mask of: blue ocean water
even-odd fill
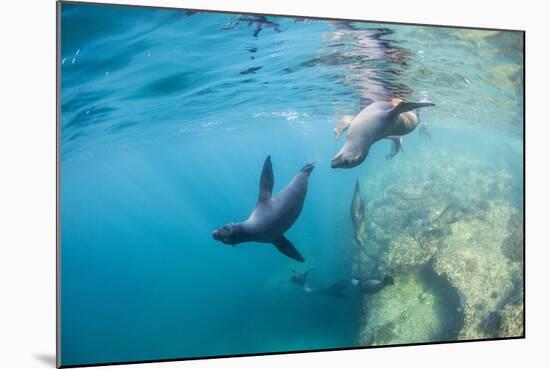
[[[358,114],[365,99],[405,98],[411,101],[430,100],[438,107],[421,111],[421,119],[430,124],[434,145],[491,163],[502,157],[502,147],[516,147],[504,165],[511,170],[520,194],[522,186],[522,55],[514,33],[326,21],[65,3],[61,5],[61,184],[61,356],[63,365],[195,357],[349,347],[356,347],[363,308],[361,294],[352,292],[344,299],[308,295],[289,281],[292,269],[304,271],[311,267],[310,283],[319,287],[352,276],[355,245],[348,211],[356,179],[387,167],[388,143],[375,144],[365,162],[352,170],[331,170],[330,160],[343,144],[333,136],[333,129],[341,114]],[[276,192],[283,188],[306,162],[316,160],[303,212],[286,235],[307,259],[303,266],[277,252],[273,246],[260,244],[223,245],[212,238],[212,230],[226,223],[245,219],[256,204],[261,167],[266,156],[272,155]],[[406,155],[412,156],[425,142],[415,133],[406,137]],[[521,196],[511,200],[521,209]]]

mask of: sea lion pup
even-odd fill
[[[310,293],[313,291],[312,290],[307,283],[307,279],[308,273],[314,268],[311,268],[304,273],[297,272],[293,268],[292,271],[293,274],[290,279],[291,283],[293,283],[303,288],[303,289],[306,293]]]
[[[403,137],[401,136],[389,136],[385,138],[391,140],[391,145],[390,152],[386,157],[387,160],[391,160],[399,151],[404,152],[403,147]]]
[[[360,280],[354,277],[351,281],[351,285],[358,287],[363,294],[374,294],[380,291],[387,286],[395,284],[391,276],[385,276],[383,280],[373,279]]]
[[[349,126],[348,133],[344,145],[331,161],[331,168],[352,168],[357,166],[363,162],[367,156],[370,148],[374,143],[388,136],[402,136],[407,134],[414,130],[419,122],[418,116],[412,110],[424,107],[435,106],[435,104],[429,102],[415,103],[394,99],[393,102],[384,101],[374,102],[362,110],[352,121]]]
[[[212,234],[213,238],[226,244],[234,245],[245,242],[271,243],[283,254],[302,263],[305,259],[289,240],[285,238],[284,234],[296,221],[302,210],[307,190],[309,175],[314,168],[315,162],[307,163],[287,186],[279,192],[277,196],[273,198],[272,193],[274,182],[271,159],[269,155],[265,160],[260,179],[260,188],[258,202],[248,218],[243,222],[227,224],[214,230]]]
[[[354,236],[355,240],[359,246],[363,246],[362,242],[359,237],[363,223],[365,215],[365,208],[363,200],[361,199],[360,188],[358,179],[356,179],[354,194],[352,199],[351,208],[351,218],[354,232]]]
[[[418,130],[419,136],[424,137],[426,141],[432,140],[431,134],[428,129],[428,127],[426,123],[419,125],[419,132]]]

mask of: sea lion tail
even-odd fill
[[[435,104],[430,102],[421,102],[417,103],[401,101],[390,111],[391,116],[396,116],[402,113],[417,109],[424,107],[428,107],[435,106]]]
[[[387,139],[391,140],[391,148],[390,152],[386,157],[387,161],[391,159],[399,153],[399,151],[403,152],[404,154],[403,145],[403,137],[401,136],[388,136]]]
[[[310,293],[313,291],[309,285],[307,281],[307,277],[309,273],[309,272],[313,270],[313,268],[309,268],[303,275],[303,286],[304,290],[306,293]]]
[[[301,254],[287,238],[283,236],[280,236],[282,237],[278,239],[273,242],[274,246],[283,254],[299,262],[304,262],[305,260]]]

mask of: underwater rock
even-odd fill
[[[427,342],[431,340],[438,330],[439,326],[434,308],[434,296],[426,291],[426,287],[422,282],[418,272],[406,273],[394,279],[394,286],[389,286],[377,294],[364,298],[364,305],[366,314],[361,331],[360,340],[360,345],[379,345]]]
[[[360,334],[360,345],[381,345],[428,342],[453,339],[462,325],[462,314],[458,307],[460,303],[459,297],[449,287],[446,281],[439,278],[428,268],[416,268],[400,274],[394,281],[393,285],[386,287],[375,295],[368,296],[364,300],[365,315]]]
[[[383,256],[381,266],[386,273],[393,274],[402,271],[403,269],[422,265],[429,261],[437,249],[437,242],[420,242],[412,236],[404,234],[391,241],[390,240],[389,251]]]
[[[378,345],[427,341],[520,336],[523,332],[523,221],[517,200],[517,181],[504,166],[495,166],[477,159],[433,148],[431,152],[421,148],[415,155],[387,165],[381,170],[371,173],[362,180],[369,196],[362,239],[363,248],[357,254],[354,271],[364,278],[383,275],[393,275],[395,283],[375,295],[364,298],[364,320],[359,334],[362,345]],[[432,304],[430,309],[419,303],[419,299]]]
[[[523,237],[518,234],[519,232],[512,234],[503,240],[501,248],[502,252],[506,257],[512,261],[523,262]]]
[[[511,217],[508,223],[508,229],[511,233],[508,237],[503,240],[501,248],[502,253],[509,259],[512,261],[519,262],[523,263],[523,245],[524,241],[523,236],[523,217],[520,215]]]
[[[524,309],[523,304],[517,304],[515,305],[508,305],[503,308],[500,312],[501,318],[501,322],[498,333],[498,337],[516,337],[524,335],[524,322],[523,318],[524,314]]]
[[[497,337],[502,323],[502,317],[498,312],[494,311],[489,313],[486,317],[483,318],[478,328],[485,333],[489,337]]]
[[[502,303],[496,296],[507,296],[514,288],[514,276],[517,271],[521,267],[519,263],[512,263],[501,253],[501,244],[509,235],[507,224],[511,216],[517,216],[517,210],[506,203],[491,203],[485,219],[476,218],[459,221],[451,226],[452,232],[442,241],[443,245],[434,256],[433,265],[434,271],[438,274],[445,277],[458,292],[462,298],[465,318],[463,327],[459,334],[458,339],[472,339],[497,337],[503,320],[497,311]]]

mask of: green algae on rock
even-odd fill
[[[507,296],[514,287],[514,276],[517,269],[522,267],[517,263],[512,263],[501,253],[501,243],[508,237],[507,224],[511,216],[518,214],[516,209],[505,203],[492,203],[486,215],[486,219],[474,219],[458,222],[452,226],[452,232],[444,241],[446,247],[441,249],[435,254],[433,263],[434,271],[438,274],[444,276],[459,293],[463,301],[465,318],[463,327],[459,334],[458,339],[495,338],[497,329],[486,329],[484,322],[498,319],[496,314],[500,303],[498,296]]]
[[[422,283],[418,272],[411,272],[394,277],[394,285],[387,287],[378,294],[366,298],[364,303],[366,314],[360,337],[360,344],[365,345],[378,345],[429,342],[438,330],[438,323],[434,306],[434,296],[426,292],[426,286]]]
[[[384,345],[410,343],[417,343],[449,340],[455,337],[462,323],[462,313],[459,307],[460,301],[458,296],[450,289],[446,281],[433,274],[430,268],[425,267],[412,269],[400,274],[394,279],[394,285],[387,287],[380,292],[365,299],[364,303],[366,312],[360,335],[360,344],[365,345]]]
[[[365,178],[365,188],[369,188],[363,240],[364,248],[370,248],[369,257],[359,256],[354,271],[362,276],[381,275],[392,275],[395,283],[376,294],[364,298],[365,315],[360,333],[360,340],[362,345],[375,345],[522,336],[523,332],[523,297],[522,282],[523,254],[523,225],[512,176],[504,166],[491,166],[479,160],[461,155],[450,155],[447,151],[434,149],[430,154],[422,148],[414,157],[406,157],[407,165],[399,165],[397,161]],[[434,155],[443,160],[433,160]]]

